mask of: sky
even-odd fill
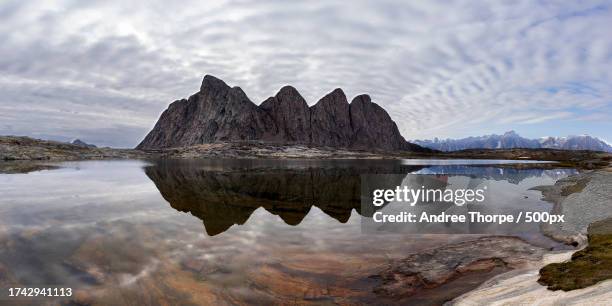
[[[118,147],[133,147],[143,138],[169,103],[197,92],[204,75],[209,74],[224,80],[231,86],[240,86],[257,105],[288,83],[297,88],[311,106],[335,88],[342,88],[349,99],[364,92],[387,110],[406,139],[453,138],[515,131],[525,137],[558,136],[588,134],[612,142],[612,1],[281,1],[53,1],[1,0],[0,8],[0,135],[19,135],[66,141],[76,138],[99,145]]]

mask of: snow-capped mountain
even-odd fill
[[[412,142],[425,147],[443,151],[453,151],[457,150],[482,148],[487,149],[529,148],[550,148],[568,150],[586,150],[612,152],[612,146],[606,142],[600,139],[586,135],[562,137],[543,137],[539,139],[533,139],[523,138],[512,130],[501,135],[496,134],[458,139],[442,139],[435,138],[432,140],[413,140]]]
[[[571,150],[586,150],[599,151],[612,152],[612,146],[606,142],[600,139],[586,135],[581,135],[579,136],[557,137],[544,137],[539,139],[540,143],[543,148],[553,148]]]

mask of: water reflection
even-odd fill
[[[553,183],[556,177],[569,174],[570,170],[531,170],[520,181],[506,180],[500,171],[511,171],[499,166],[426,166],[429,162],[407,165],[399,161],[200,161],[170,162],[108,161],[61,163],[62,169],[0,176],[0,286],[71,286],[78,294],[73,304],[138,305],[155,303],[172,305],[287,304],[320,304],[324,302],[343,304],[392,304],[393,301],[381,301],[372,291],[375,281],[368,277],[391,259],[403,258],[410,253],[472,238],[459,235],[406,235],[390,232],[379,235],[366,235],[361,231],[360,214],[369,215],[360,210],[360,175],[376,173],[397,174],[437,172],[455,175],[474,171],[499,176],[500,197],[517,198],[539,202],[540,193],[527,190],[536,185]],[[439,291],[441,301],[449,297],[447,291]],[[533,202],[521,202],[516,205],[531,205]],[[0,304],[10,304],[0,296]],[[40,304],[41,300],[34,300],[30,305]],[[517,170],[521,176],[526,170]]]
[[[246,223],[254,211],[260,207],[272,214],[280,217],[288,225],[298,225],[314,206],[341,223],[347,222],[353,209],[362,216],[371,217],[373,211],[362,211],[361,193],[370,194],[361,190],[361,175],[370,174],[440,174],[449,177],[476,177],[480,180],[505,181],[495,193],[497,200],[506,200],[515,198],[530,187],[555,181],[559,178],[576,172],[572,169],[540,169],[536,168],[520,169],[509,167],[473,165],[418,165],[413,161],[409,164],[399,161],[293,161],[245,160],[200,160],[198,161],[159,161],[145,168],[146,175],[153,181],[163,197],[178,211],[188,212],[202,220],[207,233],[212,236],[220,234],[234,225],[242,225]],[[384,182],[377,182],[376,189],[385,186],[393,187],[401,184],[404,178],[397,175],[388,175],[383,178]],[[531,202],[543,204],[538,198],[534,197]],[[531,207],[532,203],[521,205]],[[511,189],[512,193],[504,192]]]
[[[145,168],[145,173],[155,184],[164,198],[177,210],[190,213],[202,220],[207,233],[212,236],[224,232],[234,224],[244,224],[255,210],[261,207],[272,214],[277,215],[288,225],[298,225],[314,206],[341,223],[347,223],[353,209],[360,213],[360,175],[376,173],[408,173],[424,168],[420,166],[406,166],[394,161],[378,161],[366,163],[297,161],[283,164],[269,164],[269,161],[243,161],[227,160],[225,161],[161,161]],[[401,178],[394,177],[388,183],[391,187],[401,182]]]
[[[448,165],[444,166],[434,165],[415,172],[415,174],[439,174],[462,175],[475,177],[498,181],[507,181],[512,184],[517,185],[523,181],[530,178],[540,178],[556,180],[576,173],[576,169],[568,169],[554,168],[550,169],[532,168],[519,168],[496,166],[481,166],[459,165]]]

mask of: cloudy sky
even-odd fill
[[[587,133],[612,142],[612,1],[350,1],[299,2],[295,1],[112,1],[47,1],[1,0],[0,8],[0,135],[25,135],[48,139],[67,140],[78,138],[100,145],[131,147],[138,143],[170,102],[196,92],[205,73],[215,75],[233,86],[240,86],[257,105],[287,83],[295,86],[311,105],[335,87],[342,87],[350,98],[361,93],[369,93],[375,101],[387,109],[407,139],[459,137],[503,132],[512,129],[526,137],[555,136]]]

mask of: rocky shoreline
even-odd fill
[[[553,202],[553,213],[566,215],[566,222],[559,225],[545,225],[541,227],[543,233],[554,240],[581,248],[583,251],[550,251],[531,245],[516,237],[488,236],[469,241],[453,244],[414,254],[390,264],[373,277],[381,282],[374,290],[379,296],[400,301],[415,296],[420,293],[469,278],[470,274],[480,273],[490,279],[446,304],[453,305],[479,305],[486,304],[503,305],[521,303],[540,303],[539,296],[543,296],[543,304],[554,304],[573,296],[578,301],[603,301],[610,296],[601,290],[612,290],[612,281],[597,282],[612,277],[612,267],[608,267],[612,250],[608,250],[611,231],[594,236],[592,225],[612,217],[612,170],[608,167],[599,170],[590,170],[559,180],[553,186],[540,186],[533,189],[542,191],[544,200]],[[553,289],[583,289],[567,292],[557,292],[546,289],[546,285]],[[540,269],[546,273],[540,278]],[[565,264],[555,263],[571,260]],[[510,294],[516,298],[509,299]]]
[[[146,158],[152,155],[146,152],[130,149],[100,148],[83,146],[75,144],[53,141],[43,140],[17,136],[0,136],[0,162],[5,161],[26,161],[24,160],[45,161],[82,160],[103,159],[131,159]]]
[[[569,260],[574,251],[545,254],[541,261],[534,263],[534,268],[516,270],[501,274],[485,282],[478,288],[460,296],[444,305],[450,306],[452,305],[463,306],[490,305],[604,305],[608,304],[612,297],[612,281],[608,280],[586,288],[572,291],[552,291],[538,283],[540,268],[549,264]]]
[[[522,304],[557,305],[561,303],[565,305],[606,304],[612,297],[612,268],[610,264],[612,250],[609,242],[612,228],[609,224],[612,216],[612,168],[606,167],[600,170],[588,171],[559,180],[552,186],[543,186],[536,188],[543,192],[544,199],[554,204],[553,213],[561,213],[566,215],[566,222],[559,225],[550,225],[542,226],[543,233],[555,240],[579,247],[580,251],[550,252],[544,255],[542,259],[531,263],[532,268],[520,269],[501,274],[487,281],[477,288],[454,299],[447,305],[509,305]]]
[[[588,171],[561,179],[551,186],[540,186],[532,189],[541,191],[543,195],[543,199],[549,202],[553,203],[552,213],[565,215],[566,223],[546,224],[541,227],[543,233],[553,239],[568,244],[578,246],[583,246],[586,242],[588,225],[612,216],[612,172],[603,170],[596,171]]]
[[[314,147],[303,145],[280,145],[258,142],[234,142],[230,143],[218,143],[204,144],[178,148],[171,148],[153,151],[148,151],[157,154],[159,158],[174,159],[188,159],[201,158],[250,159],[376,159],[393,158],[393,155],[382,152],[373,152],[331,148],[327,147]]]
[[[16,161],[20,160],[47,161],[106,159],[145,159],[149,158],[170,159],[215,158],[276,159],[394,159],[417,158],[456,159],[499,159],[556,161],[555,167],[575,167],[585,169],[591,169],[600,168],[608,164],[612,159],[612,154],[602,152],[580,151],[569,151],[546,149],[513,149],[491,150],[468,150],[453,152],[425,152],[370,150],[359,150],[320,146],[312,146],[254,141],[246,142],[219,142],[182,147],[148,150],[105,148],[88,147],[67,143],[16,136],[0,136],[0,161]]]

